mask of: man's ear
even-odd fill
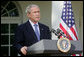
[[[30,15],[31,14],[27,13],[27,16],[30,17]]]

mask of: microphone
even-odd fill
[[[62,36],[66,37],[64,33],[65,32],[62,32],[59,28],[56,30],[52,29],[51,32],[52,32],[57,36],[58,36],[59,39],[61,35]]]

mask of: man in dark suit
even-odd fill
[[[28,46],[30,46],[35,43],[41,40],[42,39],[51,39],[51,34],[49,29],[48,26],[45,25],[38,22],[40,19],[40,10],[38,6],[33,4],[34,5],[29,5],[26,10],[27,14],[27,15],[29,18],[29,20],[25,23],[17,27],[16,32],[15,30],[15,35],[14,46],[21,55],[26,55],[27,54],[27,50],[26,52]],[[37,27],[37,28],[36,29],[36,27]]]

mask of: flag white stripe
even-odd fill
[[[72,32],[67,26],[61,18],[61,22],[62,26],[66,29],[64,30],[68,30],[67,31],[72,38],[73,40],[77,40],[73,33]]]
[[[81,56],[78,54],[76,54],[76,56]]]
[[[78,34],[77,31],[75,27],[75,25],[73,25],[73,27],[76,33],[76,34],[78,38]]]

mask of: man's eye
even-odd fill
[[[35,13],[39,13],[39,11],[35,11],[37,12],[33,12]]]

